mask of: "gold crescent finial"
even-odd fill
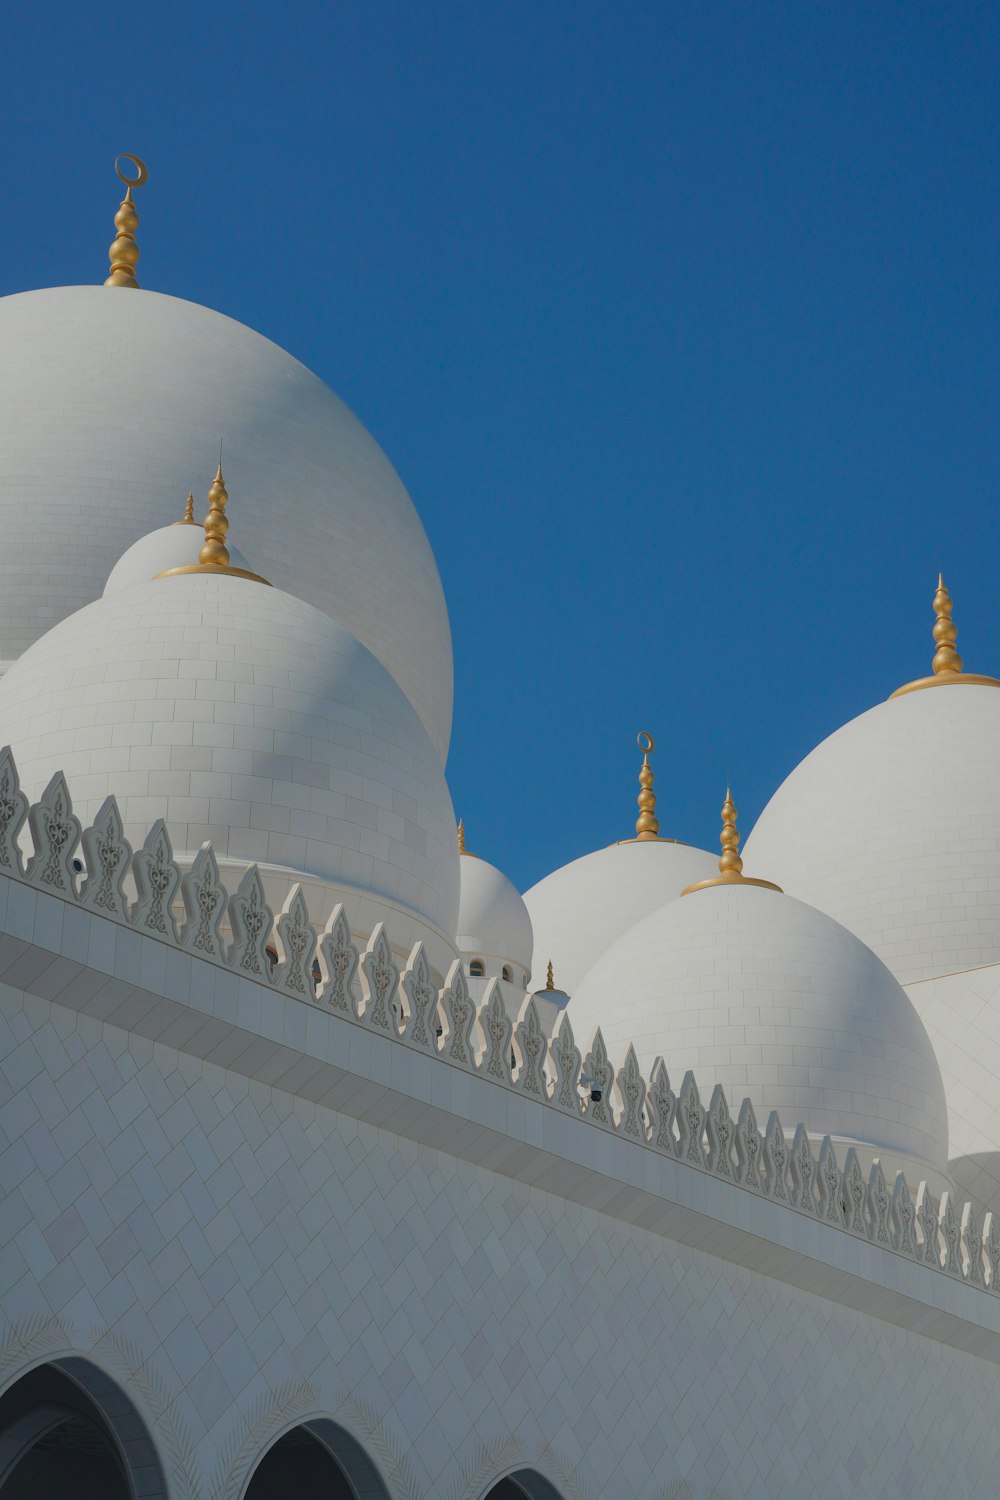
[[[109,249],[110,273],[104,282],[105,286],[132,287],[137,288],[136,267],[141,254],[134,235],[140,221],[132,197],[132,189],[142,187],[148,181],[148,169],[141,159],[130,153],[121,153],[115,160],[116,174],[126,186],[125,195],[115,216],[116,237]],[[136,176],[128,177],[119,164],[124,161],[132,162],[136,168]]]
[[[215,478],[208,492],[209,510],[204,522],[205,541],[200,550],[198,563],[171,568],[157,574],[156,579],[195,573],[204,573],[237,577],[269,585],[268,580],[247,570],[232,566],[226,540],[229,524],[225,509],[229,497],[226,489],[220,461]],[[191,503],[193,517],[193,497]]]
[[[649,756],[655,748],[655,743],[651,734],[647,731],[640,731],[637,737],[637,746],[643,753],[643,762],[639,773],[640,791],[637,798],[639,813],[635,826],[635,836],[637,841],[657,840],[659,836],[659,822],[655,815],[656,798],[653,789],[654,774],[649,763]]]
[[[940,573],[934,597],[935,624],[932,632],[936,647],[932,663],[933,675],[905,684],[890,695],[891,699],[924,688],[955,684],[976,685],[1000,687],[1000,680],[987,676],[964,672],[962,658],[955,646],[957,628],[952,619],[953,601]]]
[[[547,975],[545,987],[546,991],[555,991],[553,964],[549,959],[547,967]]]
[[[740,835],[737,826],[738,812],[731,795],[731,787],[727,784],[726,794],[721,812],[722,828],[720,836],[721,852],[718,876],[689,885],[682,891],[682,895],[712,887],[737,884],[755,886],[780,892],[781,888],[768,881],[743,876],[743,861],[738,853]]]
[[[199,524],[195,519],[194,514],[194,501],[193,492],[189,492],[185,504],[185,510],[183,518],[173,523],[175,526],[186,525],[190,525],[195,526]]]

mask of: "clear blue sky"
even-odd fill
[[[998,84],[1000,9],[994,4],[468,3],[235,4],[11,5],[4,12],[0,74],[5,110],[0,291],[102,279],[116,198],[111,162],[119,149],[144,155],[152,172],[141,202],[144,285],[213,306],[261,330],[314,368],[356,411],[398,466],[432,538],[449,602],[458,668],[450,785],[474,847],[525,886],[554,866],[632,831],[639,727],[653,730],[662,831],[714,848],[727,769],[746,831],[779,781],[821,737],[930,665],[930,603],[939,566],[950,584],[967,668],[998,674]]]

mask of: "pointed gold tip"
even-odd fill
[[[721,855],[719,861],[719,876],[688,885],[680,894],[685,895],[703,889],[726,885],[740,885],[753,886],[781,892],[781,888],[771,882],[743,875],[743,863],[738,851],[741,836],[737,827],[738,811],[731,796],[731,786],[727,784],[725,799],[721,810],[722,826],[720,835]]]
[[[547,975],[545,987],[546,991],[555,991],[553,964],[550,959],[547,966]]]
[[[193,492],[189,492],[185,504],[185,511],[182,519],[172,524],[176,525],[190,525],[195,526],[199,524],[195,519],[194,514],[194,501]]]
[[[465,834],[464,820],[460,819],[457,826],[457,833],[458,849],[460,854],[467,854]]]
[[[205,541],[200,550],[198,562],[165,570],[154,576],[161,578],[196,573],[208,573],[238,577],[268,585],[268,580],[247,570],[232,566],[230,554],[226,542],[229,524],[225,509],[229,496],[222,476],[221,461],[215,478],[208,492],[209,510],[204,522]],[[193,494],[189,499],[190,515],[193,522]]]
[[[898,688],[890,696],[890,700],[925,688],[952,685],[1000,687],[1000,679],[964,671],[963,660],[956,647],[957,629],[952,619],[953,603],[940,571],[933,602],[935,621],[932,633],[936,648],[932,663],[932,675],[909,682]]]
[[[640,791],[637,798],[639,813],[635,826],[635,837],[637,841],[657,840],[659,836],[659,822],[655,815],[656,796],[653,790],[654,773],[649,763],[649,756],[655,748],[654,739],[648,731],[640,731],[637,737],[637,746],[643,753],[643,762],[639,773]]]
[[[126,186],[126,191],[115,217],[116,238],[109,248],[110,272],[103,285],[107,286],[130,287],[139,288],[135,270],[141,255],[134,236],[140,222],[132,196],[132,190],[144,185],[148,178],[148,171],[141,159],[130,153],[122,153],[116,158],[115,169],[119,178]],[[136,170],[136,175],[129,177],[122,169],[121,162],[131,162]]]

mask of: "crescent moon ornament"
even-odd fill
[[[144,185],[148,179],[148,170],[144,162],[136,155],[129,153],[120,153],[115,159],[115,170],[120,179],[127,187],[135,189]],[[138,174],[134,177],[129,177],[122,169],[120,163],[124,161],[131,162],[135,167]]]
[[[655,747],[655,742],[652,735],[647,731],[640,731],[637,737],[637,744],[639,749],[646,755],[652,753]]]

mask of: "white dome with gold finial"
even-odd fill
[[[513,884],[499,869],[467,848],[464,821],[458,823],[458,846],[460,857],[460,889],[457,946],[464,959],[483,966],[477,977],[502,979],[524,990],[532,970],[533,937],[531,920],[522,897]]]
[[[561,988],[572,995],[588,969],[619,936],[641,918],[678,895],[685,885],[711,874],[716,863],[709,852],[660,836],[649,756],[655,747],[651,736],[642,731],[637,740],[643,753],[635,837],[583,856],[552,872],[525,893],[524,899],[533,927],[536,953],[541,963],[552,959]]]
[[[103,591],[104,597],[148,580],[173,568],[197,563],[204,538],[202,523],[194,518],[194,494],[189,494],[183,518],[146,534],[128,548],[112,569]],[[230,546],[231,561],[236,568],[249,569],[249,564],[237,548]]]
[[[110,286],[72,286],[25,292],[0,298],[0,524],[7,543],[0,551],[0,663],[15,659],[59,620],[97,598],[123,552],[173,513],[193,474],[203,471],[225,439],[228,475],[241,496],[241,542],[276,584],[335,617],[387,667],[422,719],[443,766],[450,737],[453,691],[452,639],[439,574],[421,520],[392,465],[360,422],[318,377],[264,336],[215,311],[146,289],[125,295],[135,284],[135,207],[119,212]]]

